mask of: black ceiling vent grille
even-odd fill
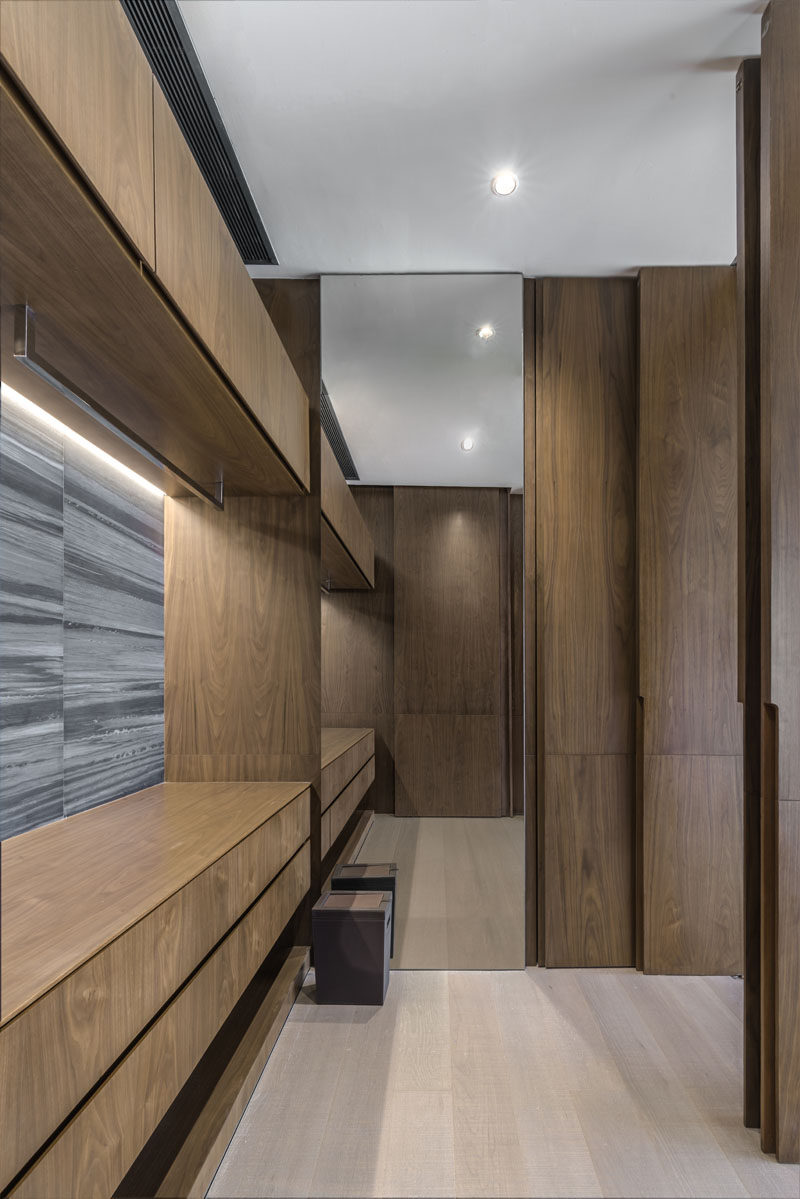
[[[351,481],[358,481],[359,477],[348,446],[343,434],[329,395],[323,382],[321,388],[320,411],[321,425],[346,480]]]
[[[122,0],[122,4],[155,75],[245,263],[277,265],[277,260],[239,165],[175,0]]]

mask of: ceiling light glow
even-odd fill
[[[460,448],[465,452],[469,452],[473,449],[475,444],[473,438],[468,436],[463,439],[460,444]]]
[[[495,334],[495,330],[493,326],[487,324],[480,327],[476,332],[478,338],[485,341],[493,338]]]
[[[513,193],[516,189],[518,185],[518,180],[516,175],[510,170],[503,170],[493,177],[491,184],[491,189],[494,194],[500,196],[507,196]]]
[[[45,410],[5,383],[1,383],[0,390],[3,402],[13,403],[30,418],[34,419],[47,426],[56,434],[72,441],[118,471],[129,480],[152,494],[163,497],[165,493],[149,481],[64,424]]]

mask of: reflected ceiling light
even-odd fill
[[[516,189],[518,185],[518,180],[516,175],[509,170],[504,170],[495,175],[491,182],[491,189],[494,194],[500,196],[507,196],[513,193]]]
[[[471,451],[474,447],[474,439],[468,436],[463,439],[460,444],[461,451],[467,452]]]
[[[495,330],[493,326],[487,324],[480,327],[476,332],[478,338],[485,341],[491,339],[495,334]]]
[[[0,388],[3,402],[10,402],[16,406],[30,418],[38,421],[50,428],[57,435],[70,440],[95,456],[106,464],[114,468],[129,480],[152,494],[162,497],[166,494],[149,481],[79,434],[10,386],[3,382]]]

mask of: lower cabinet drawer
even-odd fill
[[[311,885],[309,842],[305,843],[261,897],[183,987],[28,1171],[10,1194],[31,1199],[66,1199],[70,1197],[109,1199],[236,1003]]]
[[[0,1110],[10,1114],[4,1133],[0,1189],[10,1181],[100,1079],[309,836],[309,792],[304,792],[88,961],[0,1030]],[[21,1078],[31,1081],[29,1086],[19,1087]]]
[[[324,858],[357,808],[375,778],[375,759],[373,755],[336,799],[322,815],[321,855]]]

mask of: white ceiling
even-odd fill
[[[735,256],[735,72],[740,58],[760,51],[759,0],[181,0],[179,6],[280,263],[279,268],[253,268],[253,275],[519,272],[526,275],[617,274],[656,264],[729,263]],[[518,486],[522,483],[521,312],[519,276],[500,279],[325,279],[323,285],[323,375],[363,482]],[[517,193],[502,199],[490,194],[490,178],[505,167],[520,177]],[[473,330],[486,319],[498,324],[497,341],[480,347]],[[476,450],[466,456],[457,446],[467,432],[476,436]]]
[[[522,326],[522,279],[519,275],[324,276],[322,282],[322,374],[363,484],[522,487],[523,475]],[[495,327],[495,336],[484,342],[476,336],[476,329],[487,323]],[[464,453],[459,445],[467,435],[475,440],[475,449]]]
[[[180,0],[180,8],[284,272],[519,271],[529,275],[619,273],[645,265],[732,261],[735,254],[734,73],[739,59],[760,50],[759,0]],[[490,176],[509,165],[521,183],[515,196],[500,200],[489,193]]]

